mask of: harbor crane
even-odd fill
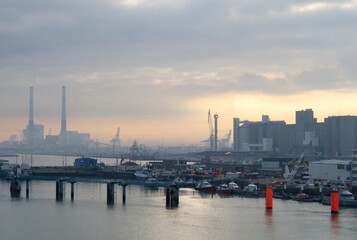
[[[209,135],[208,139],[200,141],[208,145],[210,151],[213,151],[214,149],[214,132],[212,120],[211,114],[209,109],[208,112],[208,129]]]
[[[290,161],[286,163],[285,164],[285,172],[283,176],[288,183],[292,182],[296,174],[300,167],[307,167],[306,163],[304,161],[304,153],[302,153],[297,156],[297,157]],[[291,171],[289,170],[289,166],[291,166]]]
[[[229,146],[231,139],[232,130],[229,130],[229,131],[220,141],[221,146],[224,148],[228,148],[231,146]]]

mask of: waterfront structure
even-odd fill
[[[323,182],[325,181],[339,183],[351,183],[352,177],[351,164],[351,160],[338,160],[332,159],[334,160],[325,160],[310,162],[309,165],[309,176],[310,180],[315,181]]]

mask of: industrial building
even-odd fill
[[[242,121],[238,118],[233,118],[233,145],[235,151],[270,151],[282,156],[304,152],[311,155],[346,156],[350,156],[353,149],[357,149],[357,116],[331,116],[324,119],[324,122],[317,122],[312,109],[308,109],[295,112],[296,124],[286,124],[285,121],[271,121],[267,115],[262,115],[262,121],[255,122],[246,120]]]
[[[32,148],[39,148],[43,146],[44,140],[44,127],[43,125],[35,124],[34,117],[34,108],[33,87],[30,87],[29,102],[29,122],[25,129],[23,131],[23,142],[27,147]]]
[[[357,189],[357,150],[355,149],[353,150],[352,159],[352,177],[351,175],[352,179],[352,186],[356,191]]]
[[[323,182],[344,183],[349,184],[347,183],[351,183],[352,178],[351,161],[349,160],[323,160],[319,161],[309,162],[309,176],[310,180],[314,181]]]
[[[66,93],[66,87],[62,86],[62,94],[61,117],[61,130],[59,134],[54,136],[50,135],[46,136],[46,150],[51,151],[59,150],[64,151],[81,150],[89,148],[90,144],[90,133],[81,133],[77,131],[68,131],[67,128]]]

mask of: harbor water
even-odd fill
[[[181,189],[179,207],[171,209],[165,208],[165,194],[163,188],[147,188],[139,186],[126,186],[126,205],[121,204],[122,188],[116,185],[116,197],[114,205],[106,205],[106,185],[94,183],[75,183],[75,201],[70,201],[70,184],[67,184],[65,200],[61,202],[55,202],[55,182],[45,181],[30,181],[30,199],[25,199],[25,182],[22,182],[22,189],[21,198],[11,200],[9,191],[10,183],[6,181],[0,181],[0,240],[26,240],[30,239],[43,240],[60,240],[135,239],[154,239],[158,240],[177,239],[202,239],[206,240],[229,239],[238,239],[251,240],[264,239],[275,240],[312,239],[317,240],[338,239],[349,240],[356,239],[357,233],[357,209],[340,209],[339,215],[331,215],[329,207],[316,202],[306,203],[275,199],[272,213],[265,210],[265,199],[233,197],[224,197],[219,195],[201,194],[192,189]]]

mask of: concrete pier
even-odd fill
[[[14,177],[11,181],[10,188],[10,194],[12,198],[16,198],[20,197],[21,191],[21,187],[19,179],[15,178]]]
[[[63,201],[64,197],[64,184],[65,184],[64,180],[57,180],[56,183],[56,201]]]
[[[179,203],[179,190],[177,186],[175,185],[171,185],[166,188],[166,207],[169,208],[178,207]]]
[[[29,198],[29,184],[30,180],[27,179],[26,182],[26,198]]]
[[[74,186],[75,182],[71,182],[71,201],[75,200],[74,199]]]
[[[126,186],[128,185],[124,185],[122,186],[123,190],[122,195],[122,201],[124,205],[126,202]]]
[[[114,204],[114,182],[110,182],[108,183],[107,184],[107,204]]]

